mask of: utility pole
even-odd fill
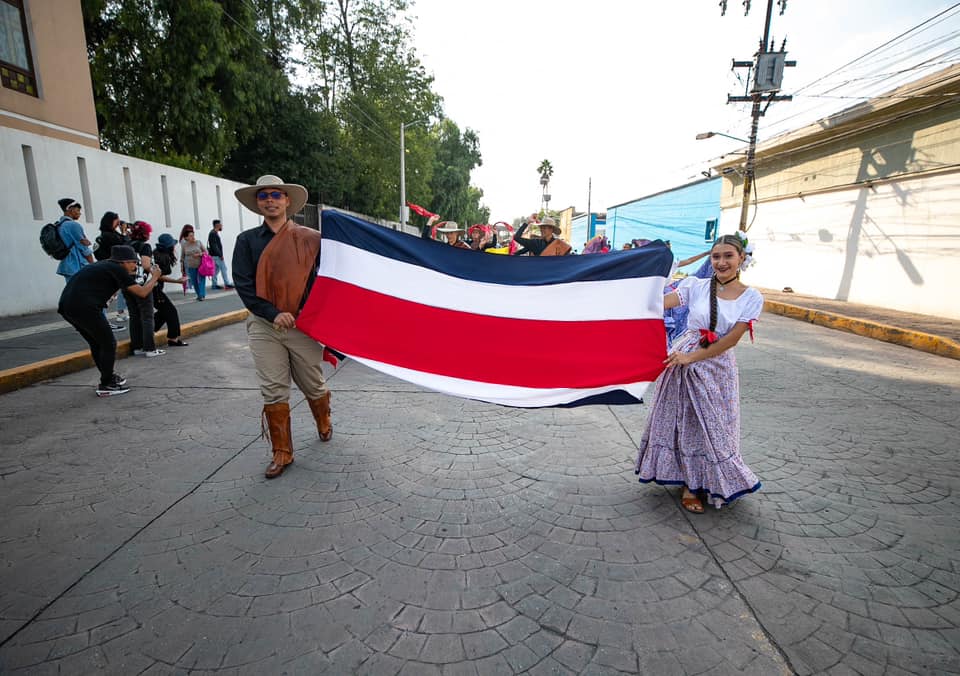
[[[404,138],[405,124],[401,122],[400,127],[400,202],[399,229],[403,232],[406,224],[406,213],[407,209],[406,205],[405,184],[405,142]]]
[[[593,222],[591,210],[592,186],[592,177],[588,177],[588,194],[587,217],[587,236],[586,240],[590,241],[594,235],[593,228]]]
[[[774,0],[767,0],[766,17],[763,37],[760,42],[754,61],[733,61],[733,68],[748,68],[747,80],[748,94],[743,96],[728,96],[728,103],[737,103],[748,102],[752,103],[751,116],[751,129],[749,137],[744,176],[741,212],[739,223],[739,230],[744,232],[748,230],[747,221],[751,193],[753,189],[755,174],[755,158],[759,119],[764,114],[771,103],[777,101],[790,101],[793,97],[777,95],[781,88],[784,67],[796,66],[796,61],[786,61],[785,39],[779,51],[775,51],[770,44],[770,31]],[[776,0],[782,16],[786,8],[787,0]],[[752,0],[743,0],[745,15],[749,14]],[[727,0],[720,0],[721,15],[725,14],[727,7]],[[751,79],[751,68],[753,85],[749,87]]]

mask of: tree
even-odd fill
[[[455,124],[442,121],[442,100],[433,90],[433,81],[413,51],[407,0],[81,0],[102,145],[109,150],[249,182],[268,172],[307,185],[312,199],[375,216],[395,218],[399,201],[399,125],[440,119],[441,123],[412,126],[406,136],[407,186],[413,199],[466,221],[483,213],[482,191],[469,185],[470,170],[480,164],[479,139],[471,129],[462,134]],[[294,78],[303,83],[303,72],[313,81],[294,85]]]
[[[548,183],[554,172],[553,166],[548,159],[544,159],[537,168],[537,170],[541,178],[541,184],[545,185]]]
[[[454,220],[461,223],[469,223],[472,217],[478,217],[482,208],[478,202],[483,193],[475,189],[471,193],[470,178],[471,171],[482,163],[479,147],[479,139],[475,131],[468,128],[463,134],[452,120],[444,119],[437,128],[436,132],[438,145],[434,167],[432,184],[433,200],[431,209],[447,220]]]
[[[240,0],[83,0],[84,18],[102,144],[108,149],[213,174],[218,171],[240,136],[251,129],[263,106],[285,89],[287,82],[276,82],[276,68],[271,66],[254,30],[256,22],[251,4]]]

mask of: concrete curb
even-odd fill
[[[823,326],[915,349],[948,358],[960,360],[960,344],[947,338],[918,331],[914,331],[871,321],[844,316],[839,314],[806,308],[776,301],[766,300],[764,304],[765,311]]]
[[[0,372],[0,394],[10,392],[46,380],[95,366],[88,350],[84,350],[1,371]],[[192,337],[228,325],[244,321],[248,315],[248,310],[242,309],[187,323],[181,327],[181,337]],[[117,358],[123,358],[130,355],[129,338],[117,343]],[[166,345],[166,329],[156,333],[158,346]]]

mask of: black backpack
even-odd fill
[[[124,238],[115,232],[103,232],[96,238],[93,248],[93,254],[96,260],[100,261],[110,258],[112,251],[112,247],[116,245],[125,243]]]
[[[66,258],[70,251],[70,247],[67,246],[61,237],[59,232],[60,222],[55,223],[47,223],[41,228],[40,235],[40,243],[45,253],[57,260],[62,260]]]

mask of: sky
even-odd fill
[[[731,60],[751,60],[763,34],[766,0],[753,0],[749,16],[744,16],[742,0],[729,0],[727,15],[721,16],[718,0],[416,0],[412,10],[415,45],[421,62],[435,78],[434,89],[444,99],[445,116],[478,133],[483,164],[473,171],[472,183],[482,189],[493,220],[510,221],[539,209],[541,192],[537,167],[544,158],[553,164],[550,209],[573,208],[596,211],[698,179],[720,155],[742,148],[744,144],[721,137],[695,141],[699,132],[715,131],[746,139],[750,124],[749,104],[726,104],[727,94],[744,95],[744,85],[731,70]],[[864,94],[878,94],[960,59],[960,3],[929,0],[789,0],[782,17],[775,2],[770,32],[778,48],[785,37],[787,56],[798,64],[785,70],[783,94],[797,93],[794,101],[774,103],[760,122],[759,142],[857,103]],[[825,75],[942,12],[946,13],[897,43],[823,80]]]

